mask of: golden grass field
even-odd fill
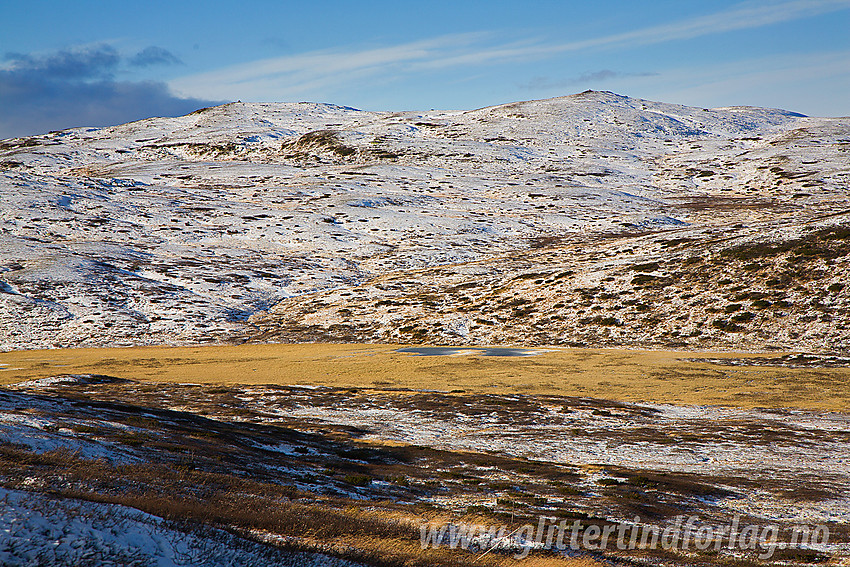
[[[490,393],[517,393],[599,397],[623,401],[755,407],[793,407],[807,409],[846,411],[850,405],[850,368],[788,368],[765,366],[733,366],[687,361],[693,358],[748,358],[780,355],[601,349],[552,348],[534,357],[488,357],[471,354],[447,356],[419,356],[396,352],[398,345],[346,344],[251,344],[234,346],[104,348],[17,351],[0,353],[0,385],[61,374],[101,374],[137,380],[221,384],[295,384],[346,387],[403,388]]]

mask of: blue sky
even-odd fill
[[[752,105],[785,108],[811,115],[850,116],[850,0],[653,1],[601,0],[593,1],[401,1],[201,2],[28,1],[0,4],[0,138],[82,125],[106,125],[157,115],[177,115],[218,101],[322,101],[372,110],[465,109],[513,101],[560,96],[589,89],[610,90],[630,96],[700,106]]]

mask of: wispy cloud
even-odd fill
[[[262,93],[277,98],[293,93],[304,92],[336,84],[344,84],[352,79],[382,73],[401,72],[412,64],[432,61],[459,50],[468,50],[486,38],[489,34],[470,33],[443,36],[426,40],[356,51],[348,50],[326,50],[261,60],[173,80],[170,84],[176,91],[188,94],[202,92],[209,96],[229,98],[241,98],[243,92]]]
[[[746,2],[712,14],[605,36],[561,43],[545,42],[537,39],[499,44],[494,43],[495,35],[486,33],[457,34],[390,46],[357,50],[341,49],[313,52],[261,60],[177,79],[170,83],[175,90],[187,95],[199,95],[216,98],[235,98],[281,100],[320,94],[325,90],[337,88],[364,79],[396,80],[404,75],[449,68],[458,68],[551,58],[562,54],[589,50],[620,49],[687,39],[745,29],[752,29],[841,10],[850,9],[850,0],[787,0],[782,2]]]
[[[666,70],[658,79],[652,82],[641,96],[673,102],[680,102],[709,107],[746,104],[777,107],[813,115],[839,116],[848,114],[846,98],[835,96],[835,92],[850,92],[850,51],[838,51],[764,57],[695,68],[687,67]]]
[[[638,73],[624,72],[618,72],[607,69],[596,71],[583,73],[580,75],[563,79],[553,79],[549,77],[536,77],[524,84],[519,85],[520,88],[531,90],[543,90],[561,88],[570,86],[594,84],[614,79],[657,76],[659,73],[651,72],[642,72]]]
[[[574,52],[592,49],[627,48],[695,38],[738,30],[759,28],[788,21],[812,17],[835,11],[850,9],[850,0],[791,0],[779,3],[747,2],[720,12],[661,25],[642,28],[628,32],[557,44],[539,44],[523,46],[500,46],[433,60],[426,63],[427,66],[436,67],[485,63],[519,59],[542,58],[569,52]]]
[[[121,70],[124,60],[112,46],[104,44],[38,55],[14,53],[7,54],[0,71],[0,138],[32,134],[78,126],[101,126],[121,123],[156,116],[181,115],[215,102],[175,96],[164,83],[152,81],[119,81],[115,79],[116,73]],[[148,59],[151,63],[163,63],[164,53],[147,51]]]
[[[555,50],[567,51],[597,47],[625,47],[654,44],[677,40],[692,39],[703,36],[740,30],[758,28],[789,21],[812,17],[835,11],[850,9],[850,0],[791,0],[783,2],[747,2],[717,13],[617,34],[581,41],[551,47]]]

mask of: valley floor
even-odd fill
[[[829,540],[772,549],[769,557],[758,558],[763,548],[699,552],[671,549],[568,549],[565,553],[534,544],[525,565],[594,564],[733,565],[840,564],[850,556],[850,422],[844,410],[849,372],[843,358],[784,355],[562,349],[527,349],[526,356],[485,356],[486,352],[467,349],[425,357],[397,346],[318,344],[175,348],[92,349],[12,352],[0,355],[6,385],[0,392],[0,478],[15,530],[0,533],[12,565],[45,550],[46,543],[21,543],[43,524],[60,533],[55,565],[69,565],[84,552],[151,560],[150,541],[160,541],[161,556],[171,561],[223,545],[232,553],[336,565],[335,560],[372,565],[512,565],[526,541],[510,536],[478,562],[484,539],[470,547],[420,546],[421,529],[535,525],[539,521],[578,521],[582,531],[622,526],[663,531],[680,518],[692,518],[697,526],[777,526],[779,542],[790,542],[795,526],[828,530]],[[101,538],[97,547],[69,548],[72,542],[120,524],[122,530],[144,530],[145,548],[134,540]],[[321,554],[293,560],[293,553]]]
[[[815,410],[844,411],[850,406],[850,361],[843,356],[782,353],[691,352],[666,350],[549,348],[529,348],[533,356],[486,356],[472,347],[449,356],[420,356],[406,351],[410,345],[313,343],[309,344],[253,344],[195,347],[147,347],[31,350],[0,353],[0,385],[62,374],[102,374],[120,378],[161,382],[252,385],[266,384],[409,389],[479,393],[587,396],[627,402],[725,406],[745,408],[794,408]]]

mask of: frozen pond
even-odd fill
[[[509,357],[532,356],[540,354],[542,351],[518,348],[493,347],[409,347],[396,350],[396,352],[407,353],[413,354],[417,356],[442,356],[471,355]]]

